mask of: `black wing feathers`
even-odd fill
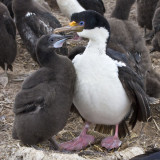
[[[54,17],[49,14],[51,13],[43,12],[43,14],[41,13],[37,13],[39,14],[31,13],[33,14],[27,17],[25,17],[26,24],[30,27],[33,32],[38,38],[45,34],[48,34],[53,32],[54,28],[56,28],[61,27],[61,26],[58,20]]]
[[[133,111],[130,122],[133,128],[135,125],[137,120],[145,122],[148,121],[148,120],[150,116],[150,109],[148,97],[145,92],[144,90],[144,86],[142,81],[140,77],[128,67],[127,66],[125,67],[119,67],[119,77],[123,85],[123,86],[126,90],[128,95],[132,101],[132,105]]]

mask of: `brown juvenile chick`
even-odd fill
[[[38,60],[42,67],[37,71],[30,75],[24,82],[21,90],[17,95],[15,99],[14,110],[15,117],[13,129],[13,138],[21,140],[24,144],[33,145],[52,138],[56,134],[63,129],[66,124],[73,98],[75,78],[76,77],[74,68],[72,63],[66,56],[62,56],[55,53],[56,48],[61,47],[64,42],[68,37],[59,35],[48,35],[42,36],[38,42],[36,50]],[[54,147],[57,148],[57,146]]]

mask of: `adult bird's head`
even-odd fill
[[[94,11],[88,10],[89,11],[85,11],[78,13],[74,13],[71,17],[71,21],[69,24],[69,26],[64,27],[55,29],[55,33],[62,32],[68,32],[72,31],[73,32],[77,32],[77,34],[81,37],[87,38],[91,40],[95,40],[104,39],[108,41],[110,34],[110,27],[108,22],[103,16],[98,13]]]

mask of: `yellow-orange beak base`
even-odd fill
[[[56,28],[54,31],[54,33],[67,32],[72,32],[70,31],[77,32],[82,32],[84,28],[85,27],[78,24],[74,21],[73,21],[69,23],[69,26],[62,27],[60,28]]]
[[[71,26],[77,26],[77,23],[74,21],[73,21],[68,24]]]

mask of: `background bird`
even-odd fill
[[[157,4],[156,10],[154,14],[154,16],[152,22],[154,32],[154,36],[152,42],[153,47],[152,52],[155,51],[160,51],[160,0]]]
[[[115,7],[111,15],[111,17],[116,17],[117,19],[128,20],[129,15],[130,11],[131,8],[135,1],[136,0],[125,0],[127,1],[121,0],[117,0],[116,3]]]
[[[159,149],[155,148],[157,149],[153,149],[151,150],[146,152],[145,154],[139,155],[130,159],[131,160],[156,160],[160,159],[160,149]]]
[[[137,21],[139,25],[140,26],[146,29],[152,30],[152,18],[153,18],[156,7],[157,4],[159,0],[137,0]]]
[[[7,70],[10,69],[12,71],[13,69],[12,64],[14,61],[16,57],[17,52],[16,35],[16,28],[14,23],[12,19],[6,6],[4,5],[0,2],[0,66],[3,68],[4,72],[5,73],[0,76],[0,83],[2,83],[5,87],[8,82]]]
[[[12,8],[12,1],[14,0],[0,0],[0,2],[1,2],[6,5],[9,11],[11,17],[14,18],[14,14]]]
[[[33,0],[13,0],[13,9],[15,16],[16,25],[19,33],[27,49],[30,53],[33,59],[37,62],[37,60],[35,48],[38,38],[39,38],[43,35],[47,34],[52,33],[54,29],[61,26],[59,21],[53,16],[51,12],[37,2]],[[67,55],[67,48],[65,47],[63,47],[59,49],[55,52],[65,55]]]

